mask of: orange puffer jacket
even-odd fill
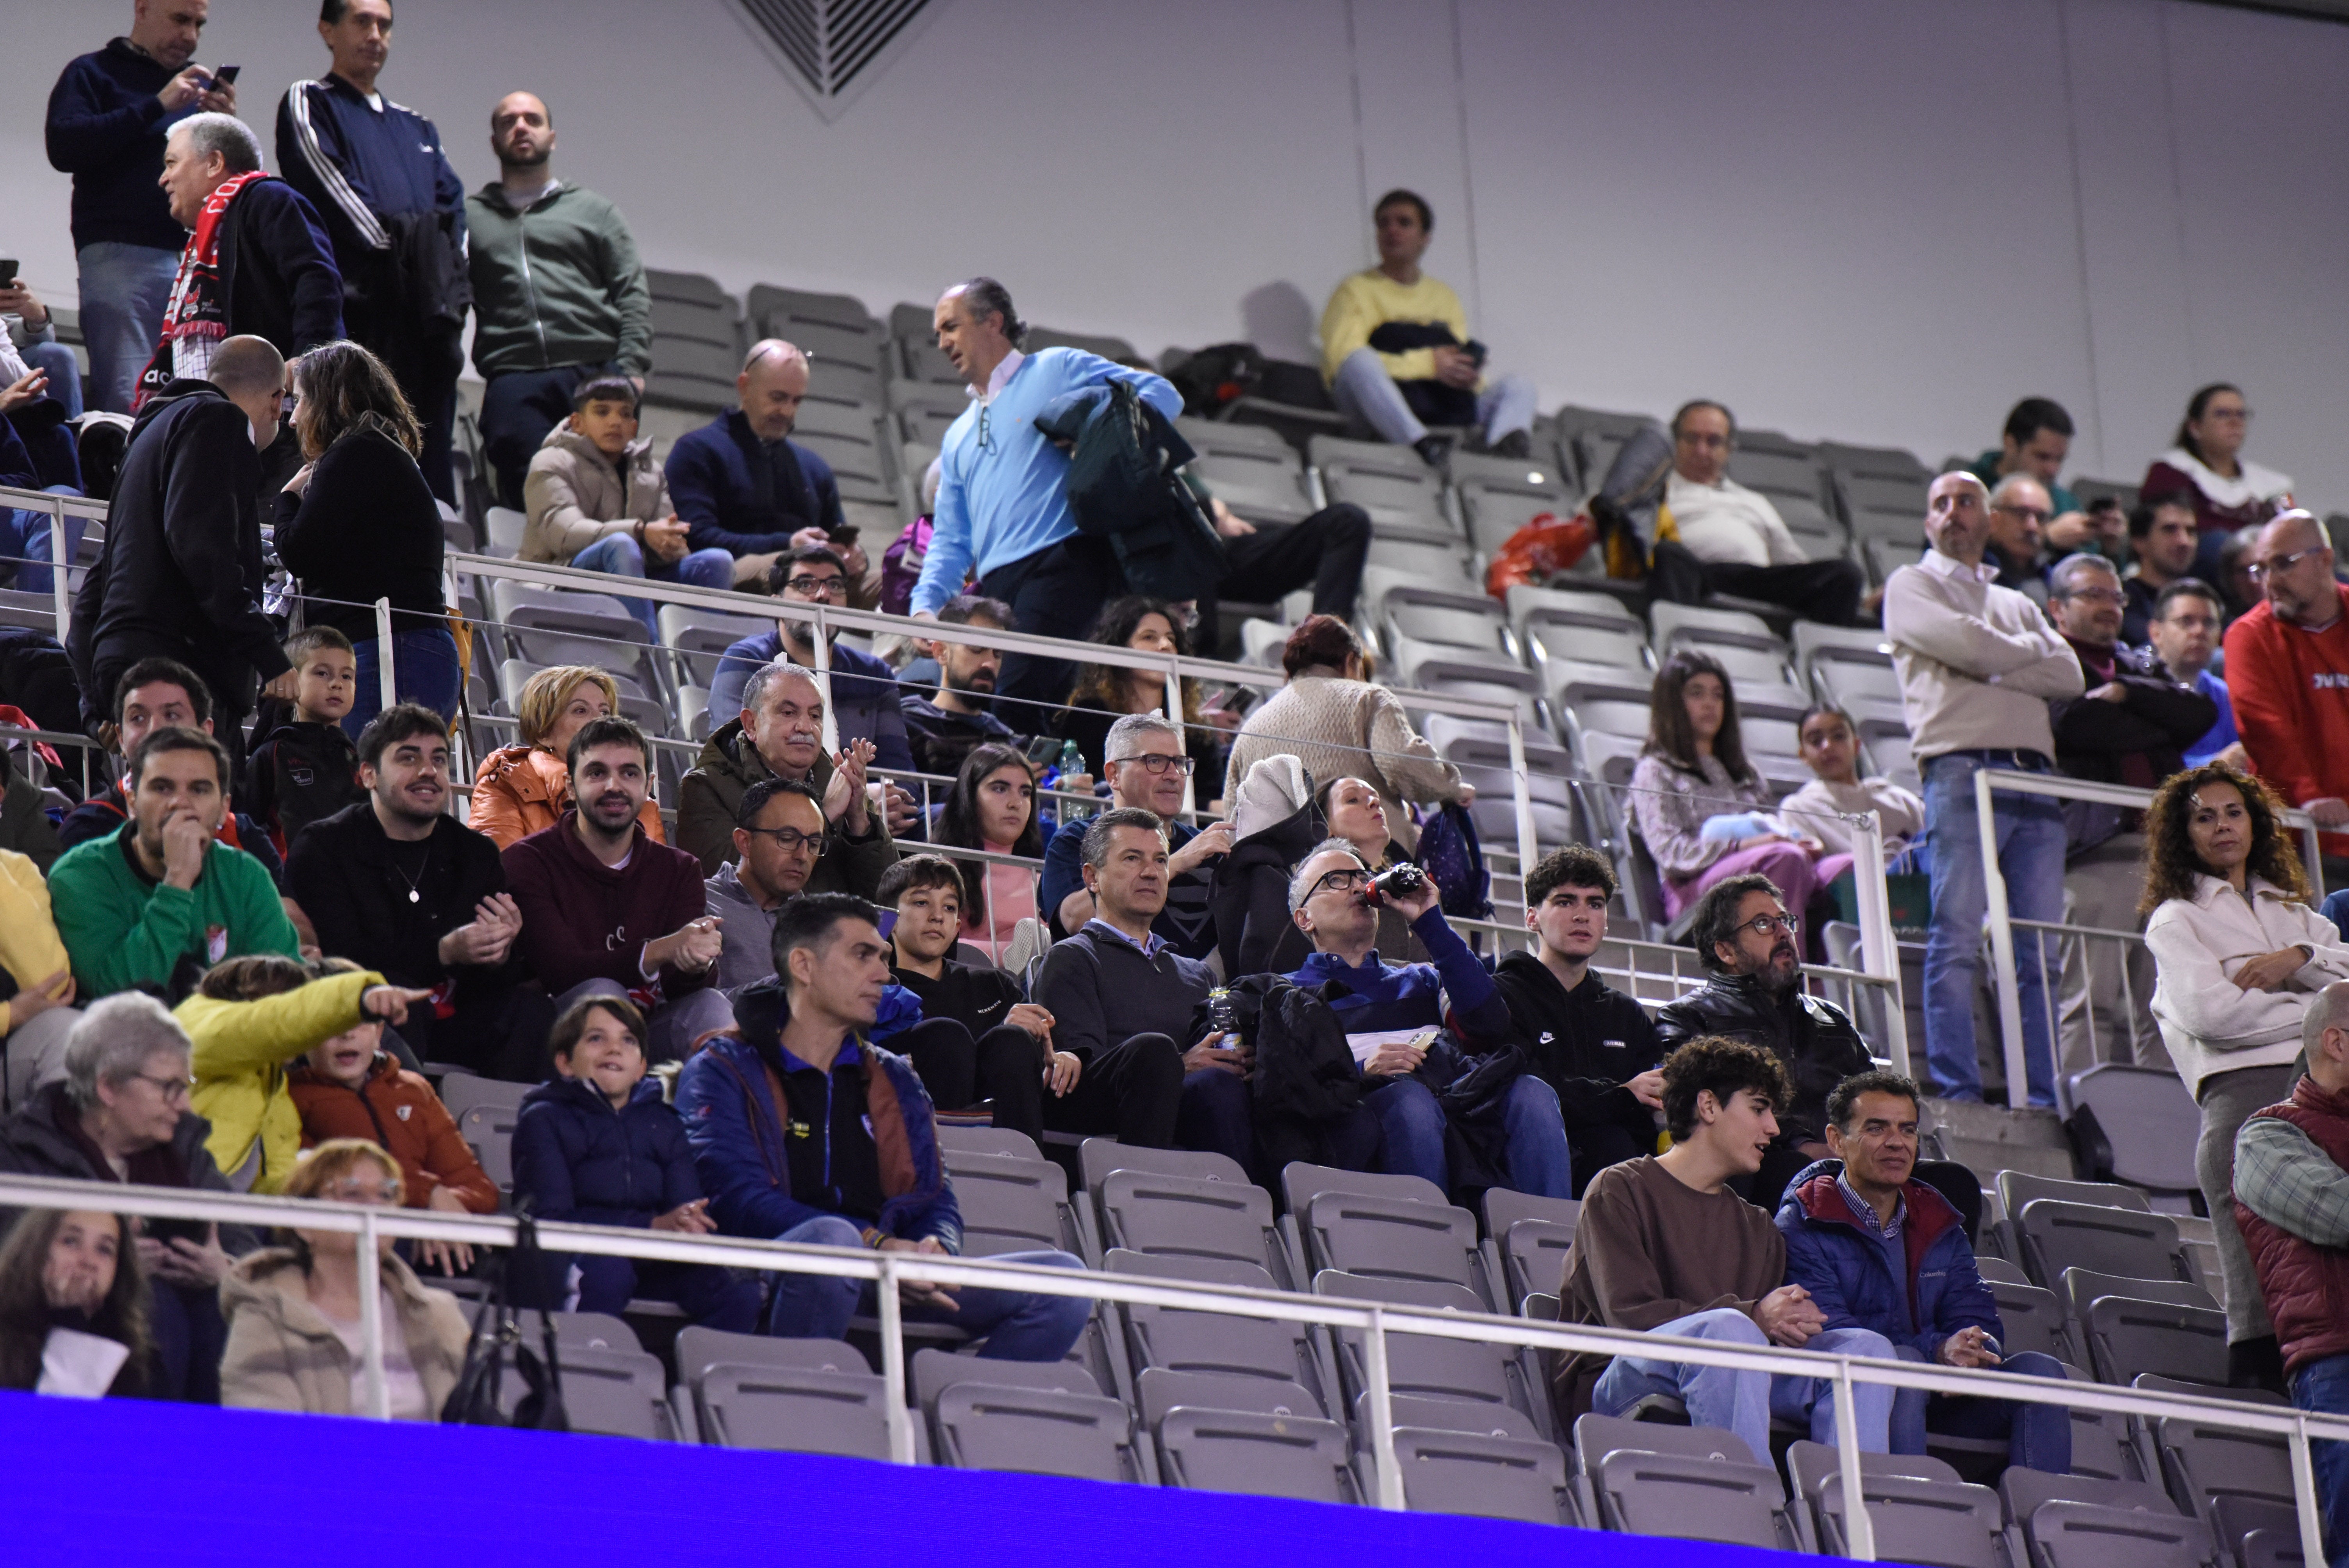
[[[286,1083],[301,1119],[303,1148],[310,1148],[331,1139],[359,1138],[382,1145],[399,1163],[404,1176],[406,1206],[425,1208],[435,1188],[447,1187],[474,1213],[496,1211],[500,1192],[472,1154],[451,1116],[425,1078],[402,1068],[393,1056],[380,1051],[364,1086],[356,1090],[320,1074],[305,1063],[293,1068]]]

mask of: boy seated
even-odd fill
[[[331,626],[315,626],[297,633],[283,645],[297,678],[292,717],[271,727],[248,760],[246,798],[248,811],[266,828],[282,858],[303,828],[366,798],[357,778],[358,758],[354,742],[341,726],[353,705],[357,678],[355,651],[347,634]]]
[[[573,396],[573,414],[551,432],[531,460],[523,486],[526,522],[519,559],[670,583],[729,590],[734,586],[734,558],[725,549],[688,550],[687,525],[674,513],[661,464],[652,456],[652,440],[638,436],[636,388],[626,377],[595,377],[581,384]],[[655,608],[648,599],[624,597],[624,602],[658,636]]]
[[[1878,812],[1887,862],[1904,853],[1924,830],[1925,807],[1920,798],[1886,777],[1861,779],[1857,771],[1858,743],[1850,716],[1831,705],[1818,704],[1806,710],[1798,723],[1801,756],[1817,777],[1783,801],[1780,808],[1796,832],[1819,840],[1830,855],[1852,853],[1853,828],[1841,818],[1873,810]]]
[[[714,1232],[682,1121],[664,1097],[661,1082],[647,1078],[644,1018],[631,1002],[598,995],[574,1005],[558,1018],[549,1037],[556,1077],[526,1095],[513,1138],[514,1199],[540,1219],[701,1234]],[[735,1333],[754,1331],[761,1302],[760,1284],[720,1266],[585,1255],[550,1260],[559,1274],[556,1293],[565,1309],[620,1315],[634,1296],[673,1301],[698,1325]]]
[[[1017,979],[999,967],[956,963],[948,957],[959,936],[965,884],[955,863],[936,855],[917,854],[898,861],[880,880],[880,903],[897,912],[892,936],[892,977],[920,1002],[921,1020],[890,1041],[891,1047],[909,1057],[936,1106],[949,1110],[991,1100],[994,1124],[1040,1139],[1043,1089],[1064,1095],[1077,1075],[1076,1057],[1050,1049],[1052,1018],[1046,1009],[1025,999]]]

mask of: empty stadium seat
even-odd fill
[[[1113,1308],[1124,1324],[1127,1354],[1137,1378],[1154,1367],[1172,1372],[1245,1378],[1269,1385],[1296,1385],[1305,1389],[1315,1403],[1315,1414],[1336,1414],[1343,1409],[1334,1363],[1324,1335],[1307,1324],[1127,1302]],[[1110,1273],[1268,1290],[1274,1288],[1271,1275],[1260,1264],[1177,1254],[1144,1254],[1113,1248],[1104,1254],[1103,1268]]]
[[[1861,1454],[1860,1468],[1878,1560],[1932,1565],[1936,1568],[2007,1568],[2002,1536],[2003,1512],[1996,1494],[1985,1487],[1964,1483],[1946,1462],[1930,1456]],[[1795,1442],[1786,1452],[1787,1470],[1799,1501],[1797,1522],[1809,1524],[1814,1549],[1827,1555],[1847,1555],[1845,1517],[1847,1503],[1838,1449],[1805,1439]]]
[[[1485,1274],[1474,1217],[1464,1210],[1414,1194],[1382,1193],[1352,1189],[1325,1190],[1308,1195],[1300,1205],[1292,1195],[1291,1212],[1306,1247],[1305,1264],[1316,1273],[1325,1270],[1384,1278],[1459,1284],[1476,1294],[1483,1311],[1505,1311]],[[1419,1179],[1385,1177],[1383,1182]],[[1418,1184],[1433,1191],[1433,1182]]]
[[[485,1172],[506,1199],[511,1197],[513,1184],[512,1146],[520,1110],[519,1105],[478,1104],[457,1119],[460,1131]]]
[[[2089,1304],[2083,1325],[2101,1381],[2122,1382],[2142,1372],[2154,1372],[2221,1390],[2230,1376],[2226,1316],[2216,1305],[2199,1306],[2136,1299],[2119,1295],[2102,1295]]]
[[[1001,1155],[1034,1160],[1044,1158],[1035,1140],[1014,1130],[991,1127],[966,1127],[941,1122],[938,1126],[938,1141],[942,1150]]]
[[[653,332],[652,362],[644,390],[648,402],[697,410],[718,411],[736,405],[735,379],[740,368],[740,310],[736,302],[715,281],[705,276],[648,270]]]
[[[1581,1522],[1561,1451],[1544,1440],[1402,1426],[1395,1430],[1393,1447],[1407,1506],[1413,1511],[1518,1520],[1526,1522],[1572,1525]]]
[[[1102,1245],[1152,1254],[1227,1259],[1264,1266],[1277,1289],[1299,1289],[1296,1268],[1275,1221],[1269,1193],[1245,1181],[1164,1175],[1151,1171],[1120,1170],[1109,1173],[1092,1190],[1100,1211]]]
[[[1345,1430],[1339,1423],[1294,1416],[1184,1408],[1171,1410],[1159,1425],[1158,1446],[1165,1484],[1185,1488],[1339,1503],[1361,1503],[1363,1500],[1350,1460]]]
[[[2073,1124],[2075,1142],[2086,1151],[2095,1175],[2164,1192],[2188,1193],[2199,1190],[2193,1158],[2200,1125],[2200,1112],[2176,1073],[2113,1062],[2057,1075],[2058,1107]]]
[[[2217,1539],[2220,1562],[2231,1568],[2253,1568],[2263,1563],[2303,1563],[2296,1507],[2258,1496],[2222,1495],[2213,1501],[2211,1532]]]
[[[2098,1274],[2144,1279],[2188,1280],[2189,1273],[2174,1222],[2163,1215],[2041,1198],[2026,1203],[2012,1220],[2026,1269],[2044,1287],[2059,1288],[2064,1269],[2079,1266]]]
[[[623,1319],[614,1315],[592,1312],[552,1312],[548,1315],[556,1335],[558,1346],[565,1353],[574,1349],[637,1351],[643,1347],[636,1333]]]
[[[945,1167],[952,1181],[964,1223],[964,1254],[978,1257],[1040,1250],[1080,1251],[1081,1242],[1068,1199],[1066,1173],[1050,1160],[947,1148],[942,1150]]]
[[[2011,1168],[1997,1171],[1991,1182],[2005,1218],[2000,1222],[2000,1243],[2013,1258],[2022,1258],[2022,1248],[2013,1218],[2030,1202],[2044,1198],[2093,1206],[2115,1208],[2147,1213],[2153,1212],[2146,1193],[2136,1188],[2116,1183],[2068,1180]]]
[[[1520,1307],[1528,1294],[1557,1292],[1564,1277],[1565,1255],[1572,1243],[1581,1207],[1579,1201],[1546,1198],[1495,1186],[1486,1190],[1482,1202],[1486,1232],[1500,1250],[1510,1305]]]
[[[1299,522],[1316,510],[1302,464],[1294,449],[1275,431],[1261,426],[1237,425],[1187,417],[1176,419],[1175,428],[1196,453],[1190,469],[1234,513],[1252,521],[1280,524]]]
[[[1575,1469],[1588,1491],[1589,1522],[1610,1531],[1644,1535],[1674,1537],[1788,1551],[1798,1545],[1775,1468],[1757,1461],[1740,1437],[1721,1429],[1671,1426],[1591,1415],[1578,1417],[1574,1429]]]
[[[2155,1448],[2170,1496],[2209,1527],[2223,1551],[2230,1547],[2216,1510],[2220,1500],[2233,1498],[2261,1501],[2293,1507],[2294,1498],[2288,1446],[2282,1435],[2226,1429],[2193,1418],[2169,1417],[2152,1423]]]
[[[1310,460],[1320,475],[1328,500],[1359,504],[1371,515],[1374,533],[1398,538],[1417,538],[1443,543],[1460,542],[1464,536],[1444,513],[1442,478],[1411,448],[1316,435],[1309,446]]]
[[[892,1458],[887,1431],[885,1385],[854,1347],[842,1341],[731,1334],[693,1326],[680,1330],[676,1344],[677,1367],[692,1404],[701,1441],[716,1446],[833,1454],[882,1460]]]
[[[564,1407],[573,1432],[659,1440],[676,1440],[679,1434],[675,1415],[668,1402],[663,1367],[657,1358],[633,1346],[625,1348],[594,1348],[559,1342]],[[521,1377],[502,1379],[499,1403],[509,1416],[527,1390]]]
[[[654,668],[645,624],[615,595],[538,587],[509,579],[495,579],[490,584],[490,604],[515,655],[536,666],[583,663],[635,679],[647,696],[662,689]]]
[[[2210,1559],[2210,1532],[2199,1522],[2170,1514],[2058,1500],[2043,1502],[2018,1525],[2035,1568],[2199,1568]]]
[[[487,541],[485,553],[497,557],[510,559],[517,557],[523,543],[527,519],[523,511],[504,507],[490,507],[485,513]]]
[[[1489,557],[1536,516],[1547,512],[1562,521],[1572,517],[1576,511],[1568,478],[1557,468],[1529,460],[1516,460],[1455,452],[1449,470],[1473,546]]]
[[[446,1072],[438,1081],[437,1091],[452,1119],[460,1119],[475,1106],[501,1106],[517,1113],[522,1101],[533,1086],[486,1078],[463,1069]]]
[[[1520,1347],[1500,1344],[1391,1331],[1385,1336],[1390,1392],[1425,1398],[1514,1408],[1541,1430],[1547,1427],[1550,1412],[1546,1384],[1534,1376]],[[1477,1313],[1487,1310],[1473,1290],[1455,1284],[1351,1274],[1324,1269],[1314,1277],[1314,1294],[1444,1312]],[[1357,1399],[1369,1387],[1361,1332],[1340,1327],[1334,1332],[1347,1387]]]

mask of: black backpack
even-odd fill
[[[1108,541],[1123,569],[1130,592],[1178,602],[1213,596],[1226,567],[1225,550],[1201,500],[1179,472],[1196,454],[1161,413],[1141,400],[1129,382],[1114,381],[1081,389],[1053,400],[1034,422],[1041,433],[1071,449],[1066,492],[1079,532]]]
[[[1265,357],[1253,343],[1237,342],[1212,346],[1196,351],[1166,373],[1168,379],[1182,395],[1185,415],[1211,418],[1226,407],[1252,392],[1264,375]]]

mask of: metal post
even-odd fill
[[[1518,847],[1520,879],[1529,877],[1539,858],[1537,829],[1531,807],[1528,764],[1525,747],[1521,714],[1513,710],[1506,723],[1512,779],[1515,794],[1515,813]]]
[[[1391,1382],[1382,1308],[1375,1305],[1369,1307],[1371,1320],[1364,1333],[1363,1345],[1372,1452],[1377,1477],[1379,1508],[1400,1511],[1406,1507],[1402,1480],[1394,1447]]]
[[[2304,1563],[2312,1564],[2326,1562],[2322,1537],[2320,1503],[2313,1473],[2313,1460],[2305,1418],[2301,1418],[2287,1439],[2293,1475],[2297,1515]]]
[[[876,1285],[876,1312],[882,1350],[885,1387],[885,1423],[893,1461],[909,1466],[916,1462],[914,1430],[907,1403],[907,1374],[902,1335],[902,1316],[895,1261],[888,1253],[878,1253],[881,1274]]]
[[[68,586],[67,574],[70,554],[67,549],[63,498],[54,496],[51,500],[50,531],[50,551],[52,565],[52,589],[56,619],[56,635],[61,645],[67,643],[72,596]]]
[[[387,710],[397,704],[397,696],[393,631],[388,597],[379,597],[374,604],[378,648],[378,682],[381,710]]]
[[[1856,1405],[1848,1359],[1837,1357],[1834,1377],[1834,1396],[1839,1468],[1845,1504],[1846,1556],[1853,1560],[1875,1562],[1877,1556],[1871,1519],[1866,1503],[1856,1413]]]
[[[1854,872],[1861,939],[1861,969],[1891,982],[1884,1010],[1888,1049],[1895,1072],[1913,1078],[1897,940],[1889,912],[1880,814],[1872,810],[1862,814],[1853,835]]]
[[[367,1415],[380,1421],[389,1419],[388,1383],[385,1377],[379,1253],[376,1217],[371,1211],[361,1212],[361,1229],[357,1240],[357,1273]]]
[[[1973,777],[1978,834],[1983,867],[1986,915],[1992,946],[1994,980],[2011,1108],[2020,1109],[2028,1103],[2028,1081],[2015,955],[2006,886],[1999,863],[1992,787],[1986,771],[1977,770]],[[2042,985],[2048,985],[2044,956],[2041,965]]]
[[[1189,735],[1183,699],[1183,686],[1178,661],[1170,659],[1166,671],[1166,709],[1170,721],[1175,725],[1184,755],[1188,756]],[[1195,778],[1191,774],[1185,773],[1182,810],[1186,819],[1196,810]]]
[[[2323,878],[2320,829],[2312,821],[2301,830],[2303,868],[2312,888],[2312,902],[2320,902],[2327,892]],[[60,619],[61,637],[63,623]]]
[[[812,627],[813,667],[815,681],[823,705],[823,744],[827,755],[837,755],[841,749],[840,733],[831,679],[831,629],[825,619],[823,606],[819,603],[813,606],[814,619]]]

